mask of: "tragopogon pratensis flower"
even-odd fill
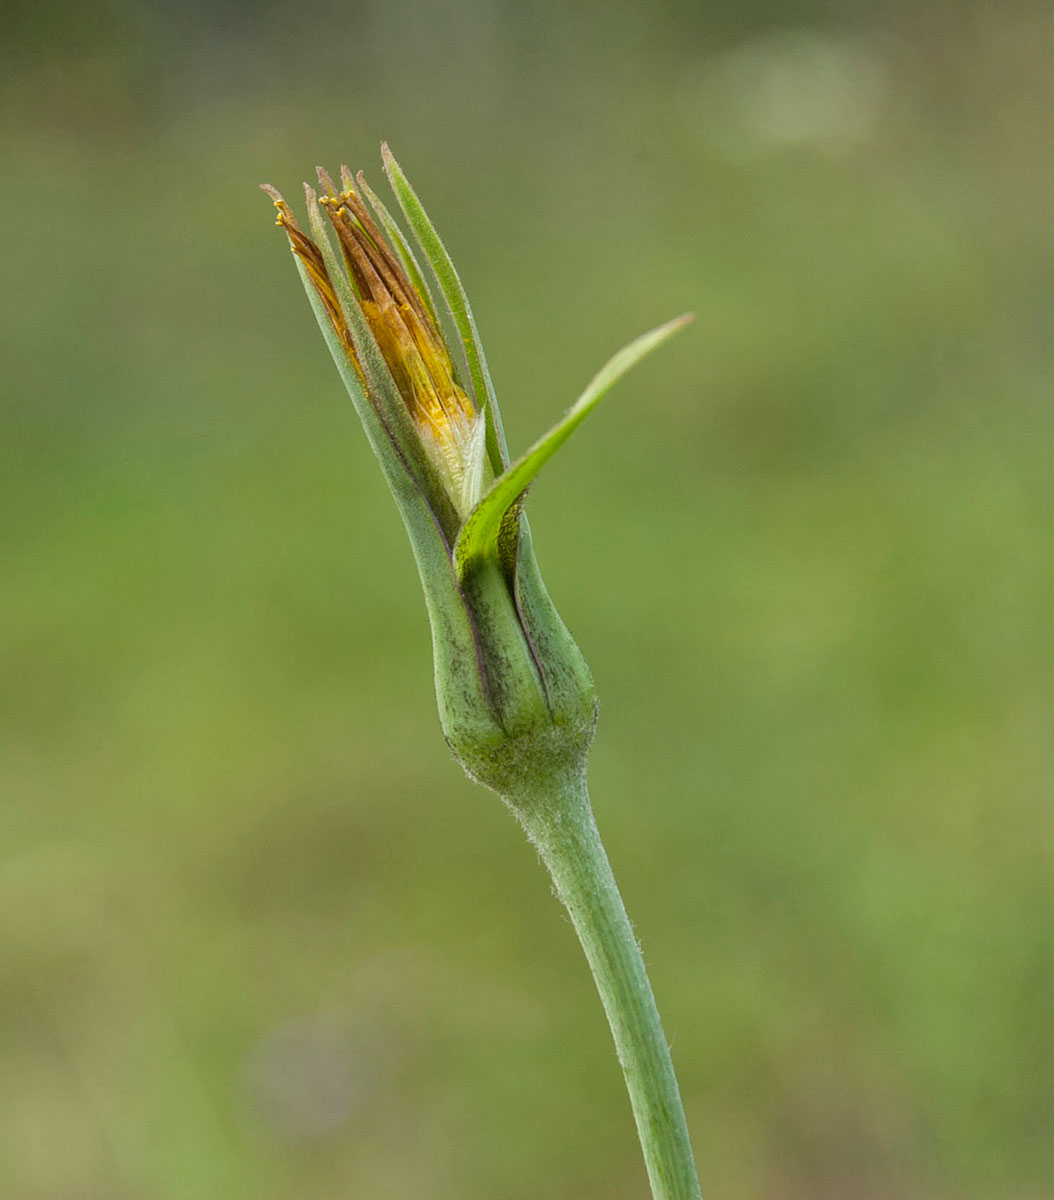
[[[267,185],[316,317],[398,506],[415,555],[431,623],[437,700],[444,734],[455,756],[472,777],[495,790],[516,814],[550,870],[591,963],[623,1065],[656,1200],[693,1200],[700,1195],[669,1053],[638,950],[593,822],[585,785],[585,761],[595,726],[596,702],[589,670],[542,584],[523,507],[524,493],[542,467],[624,372],[691,319],[680,317],[639,338],[612,357],[564,417],[517,460],[510,460],[485,356],[461,281],[439,237],[387,146],[381,147],[386,170],[404,216],[438,288],[439,307],[410,242],[362,177],[342,168],[340,188],[319,168],[320,193],[306,184],[307,233],[277,190]]]

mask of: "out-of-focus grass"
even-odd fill
[[[427,630],[407,545],[254,184],[268,178],[291,194],[316,160],[373,166],[379,137],[389,136],[449,241],[473,297],[515,446],[544,428],[620,341],[687,307],[699,313],[694,329],[626,384],[533,490],[532,514],[546,579],[593,665],[604,704],[592,771],[598,814],[645,947],[679,1067],[705,1186],[714,1197],[1038,1198],[1049,1194],[1052,753],[1051,212],[1049,19],[1033,9],[836,28],[799,15],[804,32],[670,4],[652,13],[615,5],[607,22],[485,5],[440,22],[406,6],[310,37],[270,16],[252,33],[233,9],[200,9],[207,37],[148,10],[109,10],[112,27],[78,42],[41,17],[1,88],[5,242],[0,725],[0,1192],[10,1200],[415,1197],[608,1198],[645,1194],[630,1119],[598,1005],[574,942],[512,820],[448,762],[432,708]],[[318,83],[299,69],[321,54]]]

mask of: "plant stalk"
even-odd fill
[[[548,781],[542,786],[527,782],[507,799],[549,871],[559,898],[567,909],[590,966],[610,1026],[628,1090],[654,1200],[701,1200],[701,1193],[676,1076],[645,966],[595,823],[583,774],[579,779]]]

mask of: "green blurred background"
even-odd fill
[[[450,245],[476,307],[514,448],[533,440],[622,341],[687,308],[697,324],[625,382],[533,489],[533,525],[546,580],[595,671],[603,706],[591,774],[598,816],[645,949],[681,1078],[705,1190],[712,1200],[1038,1200],[1052,1196],[1052,931],[1054,280],[1054,12],[1045,4],[551,3],[535,0],[149,4],[7,2],[0,32],[0,203],[3,212],[0,827],[0,1194],[7,1200],[640,1199],[647,1188],[607,1029],[572,933],[512,818],[450,762],[434,717],[427,627],[410,551],[256,184],[267,179],[294,198],[317,162],[365,167],[379,188],[378,142],[389,139]]]

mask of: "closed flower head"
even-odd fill
[[[581,765],[596,723],[595,694],[587,666],[542,583],[523,506],[525,494],[538,473],[627,369],[685,325],[682,317],[641,336],[613,356],[555,425],[515,460],[509,457],[490,373],[465,290],[442,241],[387,146],[381,146],[385,170],[413,239],[407,237],[361,175],[342,169],[339,186],[320,168],[317,189],[305,184],[307,220],[303,229],[278,191],[266,185],[321,331],[394,497],[413,548],[432,625],[437,697],[447,743],[472,776],[506,795],[528,752],[553,766]],[[415,252],[421,256],[436,287],[433,294]]]

